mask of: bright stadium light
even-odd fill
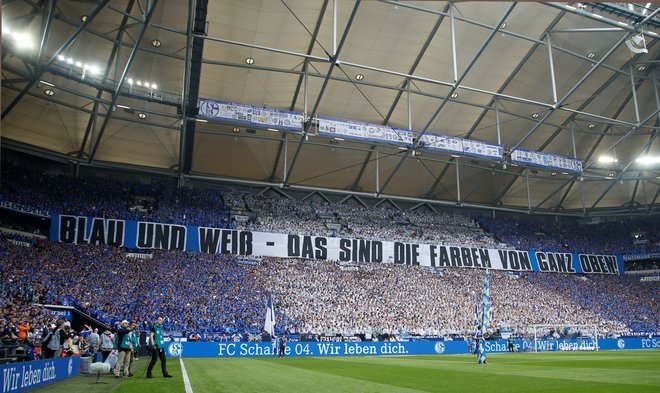
[[[646,165],[651,165],[655,164],[660,163],[660,156],[641,156],[643,157],[639,157],[636,161],[641,164]]]
[[[598,162],[603,163],[617,163],[618,161],[618,159],[614,157],[606,155],[603,155],[599,157]]]
[[[34,47],[34,43],[29,35],[25,33],[16,33],[12,35],[15,45],[20,49],[31,49]]]

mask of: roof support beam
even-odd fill
[[[536,207],[532,210],[537,210],[555,195],[562,189],[570,183],[571,182],[564,182],[552,192],[546,196],[546,198],[536,205]],[[559,207],[557,206],[554,208],[556,209]]]
[[[3,25],[6,23],[12,25],[18,22],[22,25],[27,26],[31,23],[37,14],[42,8],[46,0],[40,0],[39,4],[35,4],[29,1],[23,1],[32,7],[28,14],[23,15],[10,18],[3,18]],[[1,58],[3,62],[6,57],[10,52],[5,50],[2,50]],[[12,2],[2,1],[2,7],[5,7]],[[25,19],[25,21],[22,20]]]
[[[563,127],[564,127],[574,120],[578,112],[585,108],[601,93],[615,81],[621,74],[615,74],[610,77],[600,88],[598,88],[594,94],[583,102],[574,113],[565,120]],[[515,178],[508,183],[493,202],[495,205],[505,196],[517,179]],[[553,134],[536,150],[543,151],[551,142],[561,132],[563,128],[557,128]],[[629,60],[622,68],[623,69],[628,68],[628,64],[632,64],[641,56],[638,54]],[[639,127],[639,124],[630,124],[634,127]],[[604,132],[599,139],[598,143],[605,134]],[[618,114],[612,117],[617,118]],[[624,110],[622,106],[620,110]],[[626,99],[628,100],[632,97]],[[608,130],[610,126],[608,125]],[[592,151],[596,148],[594,147]]]
[[[138,49],[140,51],[156,55],[170,58],[179,60],[183,60],[184,56],[177,55],[156,50],[152,48],[144,46]],[[113,44],[119,42],[108,36],[109,33],[102,33],[96,30],[89,28],[84,30],[88,33],[110,42]],[[65,17],[61,15],[56,15],[55,18],[60,21],[74,27],[78,27],[79,26],[77,22],[70,20]],[[121,46],[127,48],[132,48],[132,45],[127,43],[120,43]],[[150,24],[151,27],[157,27],[155,26]]]
[[[572,183],[578,178],[575,175],[571,180],[567,181],[563,184],[536,206],[536,210],[537,209],[544,204],[554,195],[567,185]],[[644,151],[641,151],[628,163],[621,173],[617,176],[617,180],[622,180],[623,175],[634,162],[642,153]],[[613,148],[617,145],[622,142],[635,132],[637,128],[633,127],[625,136],[618,141],[611,147],[607,149],[608,151]],[[659,109],[644,120],[647,121],[651,119],[657,115],[660,111]],[[597,202],[598,203],[611,188],[615,183],[614,181],[610,186]],[[647,145],[649,146],[657,135],[657,133],[652,135],[650,140]],[[591,166],[591,163],[585,167],[585,169]],[[559,206],[562,202],[560,200]]]
[[[62,85],[57,85],[56,87],[57,89],[76,96],[90,100],[92,102],[97,102],[103,106],[109,107],[110,101],[100,98],[84,93],[80,90],[78,90]],[[168,118],[176,119],[180,119],[180,116],[175,115],[168,113],[143,108],[139,110],[148,114],[152,114]],[[16,69],[12,66],[8,64],[3,64],[4,68],[14,73],[19,73],[22,71]],[[14,89],[14,90],[21,91],[16,89]]]
[[[445,18],[445,15],[440,15],[431,30],[415,59],[408,72],[409,75],[413,75],[436,34]],[[406,78],[401,90],[399,90],[382,124],[384,125],[388,124],[390,119],[402,96],[404,91],[406,90],[411,82],[410,78]],[[444,7],[444,12],[448,11],[451,6],[449,3]]]
[[[440,15],[431,30],[415,59],[408,72],[410,75],[414,74],[418,66],[445,18],[445,15]],[[395,98],[382,123],[383,125],[387,125],[403,94],[404,90],[410,95],[411,93],[410,84],[411,82],[409,78],[406,78],[401,89],[399,89]],[[376,145],[372,145],[371,150],[367,155],[359,172],[350,189],[355,189],[358,187],[365,170],[370,160]],[[449,2],[442,11],[447,12],[451,6]]]
[[[241,68],[249,68],[254,70],[267,71],[289,74],[304,75],[304,71],[298,71],[294,70],[260,66],[248,66],[243,63],[231,63],[206,60],[203,63],[214,65]],[[377,83],[362,81],[354,81],[342,76],[331,76],[330,80],[389,90],[400,91],[407,91],[407,89],[400,86],[389,86]],[[612,118],[609,118],[564,107],[559,109],[578,115],[598,119],[600,123],[613,124],[617,124],[630,127],[636,124]],[[467,101],[459,98],[450,101],[460,104],[490,110],[495,110],[494,102],[500,99],[503,95],[493,92],[494,96],[490,105]],[[429,93],[418,90],[410,90],[411,94],[442,100],[445,96]],[[536,121],[531,116],[523,115],[509,111],[499,105],[499,112],[527,120]],[[545,123],[560,130],[568,130],[568,126],[549,122]],[[316,78],[325,78],[324,74],[310,72],[306,75]],[[578,130],[578,132],[590,134],[599,134],[598,132],[586,130]],[[650,126],[645,126],[642,128],[649,129],[660,129],[660,127]],[[548,109],[551,105],[547,104]],[[341,64],[347,64],[345,61]],[[547,105],[542,103],[538,105]],[[618,74],[613,77],[620,76]],[[476,128],[476,125],[472,127]]]
[[[635,182],[632,195],[630,200],[628,204],[630,206],[631,210],[633,206],[635,201],[640,182],[640,180],[643,175],[643,171],[639,171],[641,172],[638,172],[638,178]],[[648,149],[645,151],[648,152]]]
[[[472,194],[476,191],[480,189],[481,185],[483,185],[486,181],[490,179],[489,176],[481,176],[481,178],[477,184],[463,197],[462,201],[467,201]],[[454,161],[458,164],[458,160]]]
[[[371,158],[377,147],[377,145],[373,144],[371,146],[369,151],[365,157],[365,159],[362,164],[360,170],[353,183],[350,187],[351,190],[357,190],[360,182],[368,164],[371,160]]]
[[[126,28],[128,20],[128,16],[124,16],[119,27],[116,38],[105,68],[102,80],[103,82],[107,81],[112,65],[121,44],[122,38]],[[95,101],[93,107],[93,111],[88,121],[84,135],[78,153],[78,159],[83,156],[85,147],[91,131],[96,126],[96,122],[99,111],[99,101]],[[130,0],[127,6],[126,12],[130,13],[133,7],[135,0]],[[103,90],[99,88],[96,98],[99,99],[103,96]]]
[[[655,204],[659,194],[660,194],[660,187],[658,187],[658,188],[653,199],[651,203],[646,210],[646,214],[648,215],[651,211],[653,208],[653,207]]]
[[[639,129],[641,124],[643,124],[651,120],[659,114],[660,114],[660,108],[654,109],[654,111],[641,121],[640,125],[635,126],[617,141],[613,144],[604,150],[603,153],[606,153],[613,149],[621,143],[628,139],[632,135]],[[591,168],[595,162],[593,161],[584,166],[584,170]],[[654,137],[658,135],[657,131],[656,133],[651,134],[651,137]]]
[[[242,42],[231,40],[215,37],[210,37],[206,36],[197,33],[193,36],[204,38],[210,41],[234,45],[246,47],[254,49],[289,55],[322,62],[329,62],[333,60],[332,58],[326,58],[318,56],[309,55],[297,52],[291,51],[259,45]]]
[[[568,98],[598,69],[600,65],[606,61],[626,39],[628,35],[625,35],[620,38],[610,50],[599,60],[597,64],[592,67],[579,81],[575,83],[563,97],[559,101],[554,104],[552,109],[546,112],[527,133],[517,144],[511,147],[510,152],[515,150],[529,138],[554,112],[554,110],[563,106]],[[506,155],[510,156],[511,152]]]
[[[306,55],[311,55],[319,33],[329,1],[330,0],[324,0],[316,23],[315,28],[306,52]],[[301,74],[298,79],[296,87],[291,104],[289,110],[292,111],[295,109],[295,105],[297,101],[299,93],[303,83],[304,75],[305,74]],[[309,60],[305,58],[303,65],[303,70],[308,64]]]
[[[611,180],[610,185],[606,189],[594,203],[588,211],[592,211],[596,207],[619,180],[621,180],[625,172],[630,168],[637,158],[641,156],[644,152],[648,150],[658,135],[657,133],[651,137],[647,143],[624,168],[617,177]]]
[[[187,107],[188,103],[187,98],[189,94],[190,65],[191,51],[192,42],[191,44],[193,27],[195,15],[195,0],[188,0],[188,16],[186,42],[185,49],[184,68],[182,84],[181,109],[181,114],[182,118],[179,142],[179,152],[178,169],[179,179],[182,179],[186,150],[186,136],[188,124],[189,122],[184,119],[187,117]],[[181,186],[183,181],[179,180],[179,186]],[[192,126],[194,127],[194,122]]]
[[[46,100],[62,106],[89,114],[93,114],[93,111],[82,106],[77,106],[67,102],[50,97],[46,97],[44,94],[40,93],[28,92],[27,95],[33,97],[40,99]],[[145,121],[141,123],[151,126],[173,130],[179,130],[179,128],[171,125]],[[98,116],[103,117],[110,116],[114,119],[129,122],[135,122],[134,118],[130,118],[114,115],[116,114],[109,114],[99,113]],[[6,86],[5,88],[15,91],[19,91],[21,90],[14,87]]]
[[[417,141],[413,146],[413,150],[419,143],[422,137],[432,125],[438,115],[449,101],[452,94],[456,91],[486,48],[497,33],[504,22],[518,3],[513,2],[490,33],[471,61],[458,79],[454,83],[447,95],[442,101],[430,118],[417,137]],[[403,164],[407,157],[405,154],[399,162],[386,181],[377,192],[379,196],[389,184]]]
[[[329,1],[330,0],[324,0],[317,21],[316,25],[306,52],[307,55],[311,55],[318,36]],[[303,63],[303,71],[299,77],[289,110],[294,111],[295,107],[303,82],[307,83],[309,60],[305,59]],[[282,134],[282,140],[279,145],[277,155],[269,178],[272,183],[275,179],[275,177],[286,138],[286,134]],[[307,90],[306,85],[304,92],[306,98]],[[307,108],[306,104],[304,110],[306,113]]]
[[[184,95],[182,98],[184,104],[182,112],[185,118],[182,130],[181,140],[183,143],[180,147],[179,173],[190,173],[192,169],[192,165],[194,145],[194,139],[196,127],[196,117],[198,113],[197,103],[199,96],[199,89],[201,81],[201,73],[203,54],[205,39],[208,7],[208,0],[196,0],[191,34],[188,35],[188,42],[192,34],[192,48],[187,43],[186,62],[186,68],[190,67],[184,74]]]
[[[37,55],[36,60],[37,64],[40,64],[42,61],[43,53],[47,45],[50,34],[50,30],[55,12],[57,3],[57,0],[50,0],[50,6],[43,22],[43,29],[40,44]],[[36,73],[36,67],[35,70]]]
[[[611,19],[603,17],[594,13],[589,12],[578,9],[575,7],[560,3],[549,2],[544,4],[554,8],[561,9],[587,18],[593,20],[599,21],[599,22],[621,28],[629,32],[642,33],[653,38],[658,38],[642,30],[646,23],[654,18],[660,10],[660,8],[657,9],[640,22],[632,26],[627,24],[624,26]]]
[[[95,18],[103,8],[107,5],[110,0],[101,0],[97,7],[91,12],[81,26],[77,28],[52,56],[47,62],[41,65],[38,64],[36,69],[34,77],[14,99],[2,112],[0,119],[4,119],[32,87],[38,82],[45,71],[57,58],[57,56],[67,49],[79,36],[82,32]]]
[[[149,11],[148,11],[143,25],[136,39],[132,50],[128,58],[116,88],[113,93],[112,98],[108,112],[108,116],[105,117],[100,129],[99,130],[97,138],[94,142],[89,155],[88,161],[91,163],[93,160],[99,145],[110,119],[110,114],[113,110],[119,97],[119,93],[137,52],[137,50],[147,28],[150,20],[158,3],[158,0],[152,0]]]
[[[351,29],[352,24],[361,3],[361,0],[357,0],[354,6],[339,44],[333,57],[327,74],[325,78],[316,101],[308,119],[306,118],[304,130],[291,163],[286,177],[283,182],[285,186],[289,184],[289,181],[303,145],[311,128],[313,121],[317,114],[317,112],[334,68],[339,64],[339,56],[342,50]]]
[[[396,1],[388,0],[379,0],[385,3],[392,4],[397,6],[437,15],[442,15],[449,16],[450,13],[438,11]],[[507,30],[506,35],[537,44],[546,45],[546,42],[542,40],[544,36],[538,39],[520,34],[513,31]],[[455,15],[455,19],[463,22],[484,28],[490,30],[492,30],[496,26],[491,26],[484,23],[457,15]],[[580,54],[561,47],[553,47],[557,50],[591,63],[594,64],[598,61],[589,58],[585,55]],[[618,73],[622,73],[628,75],[626,71],[607,65],[602,66],[604,67]],[[560,16],[562,15],[568,10],[561,8]]]
[[[497,94],[502,94],[536,50],[541,45],[540,40],[531,47],[513,71],[500,87],[497,91]],[[492,106],[496,104],[496,112],[502,112],[497,104],[497,97],[492,97],[488,105],[483,110],[466,135],[466,138],[470,138],[473,133],[484,118]],[[449,164],[447,164],[436,178],[426,194],[426,198],[430,198],[435,190],[437,186],[448,170]],[[565,13],[562,11],[552,21],[541,36],[544,37],[553,28],[557,25]],[[499,142],[499,134],[498,136],[498,144]]]
[[[636,90],[640,89],[643,83],[640,83],[636,85],[633,82],[632,90],[623,101],[614,114],[613,117],[616,118],[620,115],[625,108],[633,97],[633,95],[636,91]],[[612,124],[608,124],[602,134],[598,137],[596,141],[592,146],[587,154],[584,159],[584,162],[589,162],[593,154],[604,138],[612,127]],[[555,208],[559,208],[564,202],[571,190],[576,180],[577,179],[573,178],[570,185],[566,190]],[[660,102],[658,99],[658,95],[657,88],[654,81],[654,89],[656,97],[656,104],[657,108],[660,108]],[[657,120],[656,123],[657,126]]]

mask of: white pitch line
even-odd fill
[[[186,393],[193,393],[193,391],[183,362],[182,358],[180,356],[180,364],[182,372],[183,379],[185,390]]]

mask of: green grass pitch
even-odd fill
[[[488,365],[477,365],[474,356],[462,355],[383,357],[263,358],[183,359],[193,392],[452,392],[581,392],[660,392],[660,351],[602,351],[596,352],[488,354]],[[100,392],[185,392],[179,359],[168,359],[168,369],[176,378],[164,379],[157,372],[154,379],[145,379],[147,358],[141,358],[134,369],[136,377],[117,380],[110,376],[101,377],[104,384],[95,384],[96,377],[80,376],[36,390],[40,392]]]

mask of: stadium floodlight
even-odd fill
[[[618,161],[618,159],[614,157],[606,155],[603,155],[598,158],[598,162],[603,163],[617,163]]]
[[[633,53],[648,53],[648,49],[646,48],[646,44],[644,36],[641,32],[640,34],[632,36],[625,41],[627,48]]]
[[[76,61],[75,65],[78,67],[83,67],[83,66],[82,62],[78,61]]]
[[[132,78],[128,78],[127,81],[128,84],[131,85],[135,82],[133,80]]]
[[[58,60],[60,61],[64,61],[66,60],[65,56],[64,56],[61,54],[60,53],[57,57]]]
[[[150,86],[149,82],[145,82],[144,85],[144,87],[149,88],[150,88]]]
[[[67,64],[74,64],[74,60],[71,58],[67,58],[66,60]]]
[[[643,157],[639,157],[636,161],[641,164],[646,165],[650,165],[658,163],[660,163],[660,156],[641,156]]]
[[[152,83],[151,86],[151,88],[155,90],[156,88],[157,90],[157,85],[154,83]]]
[[[100,73],[100,70],[98,66],[97,65],[93,65],[91,66],[90,67],[90,73],[94,74],[95,75]]]
[[[20,49],[31,49],[35,46],[31,38],[28,34],[24,33],[16,33],[12,35],[15,45]]]
[[[142,82],[139,80],[135,83],[139,86],[142,86]]]

